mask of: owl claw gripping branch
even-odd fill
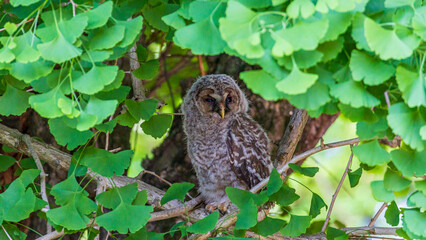
[[[248,190],[268,176],[273,168],[268,150],[269,140],[263,128],[247,114],[248,108],[248,102],[244,94],[233,79],[226,75],[219,74],[217,75],[209,75],[199,78],[193,85],[185,97],[182,108],[185,116],[184,123],[184,129],[187,136],[188,146],[188,152],[197,175],[200,186],[199,190],[207,205],[206,208],[211,212],[218,208],[223,211],[228,210],[229,200],[225,192],[227,186]]]

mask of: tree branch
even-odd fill
[[[37,240],[49,240],[58,238],[64,235],[64,230],[63,230],[60,232],[54,231],[50,233],[36,239]]]
[[[346,176],[350,168],[353,157],[352,145],[350,145],[351,147],[351,154],[348,161],[347,165],[340,181],[337,187],[335,192],[332,197],[332,200],[330,204],[326,218],[321,231],[324,232],[325,232],[326,229],[330,219],[331,213],[333,208],[339,192],[342,186]]]
[[[368,226],[368,227],[372,227],[380,215],[383,211],[388,205],[389,204],[385,202],[377,212],[371,220]]]
[[[295,108],[292,116],[284,134],[280,142],[276,157],[274,161],[274,166],[278,166],[284,164],[290,160],[294,153],[297,145],[303,133],[306,124],[309,117],[306,111],[301,109]]]
[[[47,175],[44,170],[40,160],[32,145],[30,136],[25,134],[24,136],[23,134],[23,139],[26,144],[28,149],[36,164],[37,168],[41,171],[40,176],[40,194],[43,200],[47,203],[46,208],[50,210],[50,207],[48,199],[46,192],[46,177]],[[52,227],[48,222],[46,225],[46,229],[47,233],[51,233],[52,231]]]
[[[124,176],[116,176],[112,178],[117,187],[122,187],[132,183],[137,182],[139,190],[147,190],[148,198],[148,203],[154,207],[161,210],[184,208],[183,204],[177,200],[166,203],[168,204],[160,205],[160,201],[165,192],[142,181]],[[71,155],[57,149],[50,145],[31,139],[30,140],[32,147],[33,145],[34,151],[38,157],[53,167],[53,168],[60,169],[67,171],[71,160]],[[23,134],[16,130],[0,124],[0,143],[12,148],[31,157],[31,153],[26,144],[22,142]],[[208,215],[208,213],[203,209],[192,211],[197,204],[187,205],[187,211],[190,211],[189,216],[192,221],[196,221]],[[95,172],[88,171],[88,175],[92,177],[97,181],[105,185],[106,188],[112,188],[111,181],[100,181],[104,178],[94,173]]]
[[[131,73],[132,87],[135,100],[140,101],[146,99],[145,93],[144,92],[145,90],[141,79],[139,79],[132,74]],[[130,51],[129,55],[130,67],[130,72],[131,72],[139,68],[141,64],[135,59],[138,59],[136,51],[137,45],[138,44],[135,44]]]

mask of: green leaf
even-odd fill
[[[290,95],[286,98],[290,101],[292,105],[296,106],[297,108],[309,110],[316,110],[323,106],[331,100],[331,98],[329,94],[329,89],[327,85],[322,83],[321,81],[316,81],[313,86],[307,89],[306,93],[294,95]]]
[[[292,70],[293,68],[293,58],[296,66],[297,64],[297,67],[302,69],[309,68],[316,65],[316,64],[320,62],[323,56],[323,53],[319,51],[315,50],[311,51],[300,50],[295,52],[290,56],[284,56],[280,58],[278,58],[278,63],[281,65],[285,66],[285,68]]]
[[[335,40],[339,37],[340,34],[344,33],[351,24],[351,21],[353,17],[353,13],[349,12],[343,12],[329,11],[328,13],[324,15],[324,19],[327,19],[329,27],[328,26],[327,31],[324,36],[321,40],[320,42],[323,42]],[[344,1],[347,2],[349,1]]]
[[[3,63],[8,63],[12,62],[15,58],[15,56],[12,51],[8,46],[4,46],[1,50],[0,48],[0,62]]]
[[[64,181],[57,184],[53,186],[51,190],[51,194],[55,197],[57,205],[61,205],[60,207],[49,210],[46,214],[47,218],[55,224],[63,227],[70,230],[77,230],[85,228],[90,221],[89,217],[87,215],[91,213],[96,210],[96,204],[92,200],[88,198],[88,193],[82,189],[76,180],[73,174]]]
[[[130,160],[133,154],[133,151],[129,150],[122,151],[115,154],[105,150],[96,148],[92,146],[84,148],[86,149],[81,153],[80,151],[74,154],[81,154],[80,156],[75,158],[77,159],[81,158],[80,164],[84,165],[90,168],[94,171],[105,177],[121,176],[130,164]]]
[[[396,59],[403,59],[409,57],[412,53],[414,49],[416,49],[420,42],[420,39],[406,28],[401,26],[396,27],[392,30],[388,30],[383,28],[378,24],[369,18],[365,18],[364,23],[365,31],[365,35],[367,42],[369,46],[375,53],[379,55],[381,59],[386,60],[391,58]]]
[[[120,47],[126,47],[130,45],[135,42],[136,37],[140,34],[142,28],[142,24],[143,20],[141,15],[137,17],[132,19],[133,20],[125,21],[118,21],[115,23],[119,26],[121,26],[125,27],[125,30],[124,37],[118,45]]]
[[[11,0],[10,3],[13,7],[16,7],[21,5],[24,6],[28,6],[38,2],[42,0]]]
[[[222,18],[219,20],[220,26],[220,31],[223,38],[231,48],[236,50],[241,55],[251,58],[259,58],[263,56],[264,50],[261,44],[261,36],[260,29],[255,26],[259,25],[257,13],[247,8],[242,4],[236,1],[229,1],[226,11],[226,18]]]
[[[63,118],[57,118],[53,119],[49,119],[48,123],[51,134],[54,136],[56,141],[59,145],[66,146],[68,150],[72,150],[79,146],[84,144],[94,136],[93,132],[89,130],[84,131],[80,131],[67,125],[63,120]]]
[[[168,25],[176,29],[179,29],[186,26],[184,19],[179,15],[178,11],[172,13],[171,14],[165,15],[161,18],[162,21]]]
[[[380,101],[370,93],[366,90],[362,83],[351,80],[347,80],[347,81],[339,83],[333,86],[330,91],[331,95],[339,99],[342,103],[347,104],[355,108],[366,107],[373,107],[379,105]]]
[[[170,186],[164,195],[161,200],[161,204],[163,205],[170,201],[177,199],[178,200],[182,202],[184,202],[185,197],[188,191],[194,187],[195,185],[191,183],[185,182],[181,182],[183,183],[175,183]]]
[[[394,8],[404,6],[413,6],[415,0],[385,0],[384,2],[384,6],[387,8]]]
[[[46,93],[34,95],[29,97],[29,102],[32,108],[38,112],[42,117],[49,118],[55,118],[60,117],[64,115],[64,113],[59,105],[59,102],[72,104],[70,99],[64,96],[64,94],[58,89],[60,88],[55,88]]]
[[[417,191],[412,194],[411,194],[407,200],[407,206],[420,208],[423,209],[423,212],[426,208],[426,197],[422,192],[418,191]]]
[[[151,216],[150,214],[153,210],[153,206],[148,206],[132,205],[123,201],[112,211],[104,214],[95,218],[96,222],[103,227],[108,231],[117,231],[121,234],[126,234],[130,231],[132,233],[136,232],[145,226]]]
[[[414,30],[414,33],[421,37],[423,40],[423,42],[426,38],[426,7],[424,6],[415,9],[414,16],[412,19],[412,26]]]
[[[75,120],[70,125],[74,127],[80,131],[84,131],[89,129],[97,124],[101,123],[109,116],[114,114],[118,101],[116,100],[103,100],[99,99],[94,96],[91,96],[85,108]]]
[[[387,223],[393,226],[397,226],[399,223],[399,219],[400,211],[398,207],[395,202],[396,201],[392,201],[390,205],[389,204],[385,213],[385,218]]]
[[[286,185],[283,185],[278,192],[277,192],[270,196],[270,200],[273,201],[277,202],[280,206],[286,206],[291,204],[300,198],[300,196],[295,193],[295,189],[291,188]]]
[[[346,234],[346,232],[339,229],[334,228],[332,227],[328,227],[326,236],[327,240],[347,240],[348,238],[348,234]]]
[[[112,83],[115,79],[118,71],[118,66],[98,66],[94,65],[91,70],[79,77],[73,81],[73,85],[74,89],[78,90],[79,92],[91,95],[100,91],[107,85]]]
[[[138,123],[140,119],[136,119],[127,111],[124,113],[119,115],[114,119],[117,119],[117,123],[123,126],[127,126],[127,127],[131,128],[135,125],[134,124]]]
[[[200,18],[195,19],[195,23],[191,24],[177,30],[175,33],[173,40],[177,45],[183,48],[190,48],[194,54],[216,55],[223,52],[226,45],[226,43],[222,38],[216,23],[214,22],[224,13],[225,4],[220,2],[213,2],[210,4],[207,4],[207,2],[202,2],[207,9],[212,4],[215,4],[216,11],[212,12],[203,16],[203,18],[199,17]],[[198,8],[197,11],[201,13],[205,8]]]
[[[110,17],[112,13],[113,2],[112,1],[108,1],[88,11],[83,13],[83,15],[87,17],[88,19],[87,29],[92,29],[100,27],[105,25]]]
[[[0,154],[0,172],[2,172],[6,170],[10,167],[15,164],[16,160],[12,157],[11,156],[3,155]]]
[[[130,205],[135,198],[138,192],[138,187],[137,183],[133,183],[119,188],[115,187],[99,194],[100,195],[97,195],[95,199],[103,206],[107,208],[114,209],[116,208],[123,202]]]
[[[386,190],[384,187],[384,182],[382,181],[372,181],[370,185],[372,190],[373,196],[377,201],[384,202],[390,202],[394,200],[395,198],[394,192]]]
[[[29,217],[30,213],[37,210],[36,207],[36,198],[31,188],[27,188],[29,184],[33,183],[34,179],[40,174],[40,171],[36,169],[29,169],[31,170],[26,170],[21,173],[20,177],[13,181],[4,192],[0,194],[0,211],[3,215],[1,219],[7,221],[14,222],[18,222]]]
[[[247,229],[252,227],[256,225],[257,223],[257,209],[256,205],[253,200],[254,199],[250,199],[245,201],[247,202],[243,205],[237,207],[239,207],[239,212],[237,215],[237,221],[236,221],[234,229]]]
[[[2,226],[4,228],[0,228],[0,239],[11,240],[9,239],[16,240],[22,240],[27,239],[27,235],[19,230],[19,229],[16,225],[8,223],[3,223]],[[0,218],[1,220],[1,215],[0,214]]]
[[[400,135],[403,140],[411,147],[419,151],[425,150],[426,143],[422,139],[420,135],[420,128],[426,123],[421,117],[420,113],[415,109],[411,109],[407,107],[404,103],[398,102],[400,103],[393,104],[389,109],[389,113],[387,117],[388,124],[392,129],[395,134]]]
[[[94,127],[100,131],[105,133],[110,132],[110,133],[113,132],[114,129],[117,123],[117,119],[113,119],[113,120],[100,124],[99,124]]]
[[[161,138],[167,131],[171,126],[173,119],[174,118],[170,115],[160,114],[162,115],[156,115],[152,116],[149,120],[145,121],[141,124],[141,127],[145,133],[154,137],[155,138]]]
[[[41,55],[40,54],[36,49],[36,45],[37,45],[42,42],[31,32],[27,32],[17,37],[15,37],[13,41],[15,42],[17,46],[16,47],[12,49],[12,51],[15,56],[17,61],[23,63],[33,62],[38,60],[39,59]]]
[[[148,56],[148,52],[147,49],[140,44],[138,44],[136,50],[137,56],[139,61],[146,61]]]
[[[357,146],[353,147],[353,152],[358,159],[363,163],[367,164],[369,166],[374,166],[386,163],[390,161],[390,154],[380,146],[377,140],[373,140],[373,141],[365,143],[363,143]]]
[[[271,173],[269,177],[269,180],[266,186],[267,188],[267,192],[268,196],[270,196],[275,193],[279,191],[283,184],[283,180],[281,179],[280,175],[276,169],[274,168]]]
[[[19,62],[15,62],[11,64],[10,74],[16,78],[24,81],[27,83],[29,83],[41,77],[43,77],[49,74],[52,70],[54,66],[53,62],[46,61],[40,58],[37,61],[25,63]]]
[[[311,219],[311,216],[300,216],[291,214],[290,220],[288,224],[280,231],[283,235],[290,237],[294,237],[299,236],[304,233],[305,233],[307,228],[309,227]]]
[[[414,234],[424,238],[425,236],[426,238],[426,228],[424,228],[424,224],[426,221],[426,212],[421,213],[419,210],[414,210],[408,209],[404,211],[404,212],[402,220],[403,222],[404,230],[409,231]]]
[[[292,95],[305,93],[316,81],[318,79],[318,75],[309,73],[302,72],[294,65],[292,70],[290,74],[286,77],[276,84],[276,88],[281,91],[287,94],[291,94]]]
[[[323,199],[317,194],[316,193],[312,193],[311,203],[309,213],[309,215],[313,218],[317,217],[321,212],[321,210],[324,206],[327,210],[327,206]]]
[[[115,46],[124,39],[125,35],[125,27],[121,25],[113,25],[112,27],[106,28],[105,27],[97,29],[94,33],[92,38],[90,41],[89,45],[89,49],[94,50],[98,50],[107,49],[111,48]]]
[[[402,93],[402,97],[409,107],[426,106],[426,79],[423,73],[418,71],[414,72],[408,69],[401,65],[398,65],[396,72],[396,78],[398,86]]]
[[[54,39],[62,38],[66,41],[67,45],[76,43],[77,38],[81,36],[88,22],[88,18],[85,16],[80,14],[68,19],[64,16],[61,18],[57,24],[53,24],[57,21],[52,14],[51,17],[53,19],[44,19],[47,26],[43,28],[38,28],[36,32],[37,36],[39,36],[42,41],[46,43],[49,42],[56,40]],[[46,17],[42,13],[42,18]],[[64,9],[63,16],[66,14]],[[58,12],[55,14],[59,14],[59,10]]]
[[[249,191],[240,189],[238,188],[230,187],[226,187],[225,191],[231,202],[233,203],[240,208],[242,208],[247,204],[249,199],[252,199],[254,204],[258,206],[262,205],[267,202],[268,198],[266,192],[267,191],[262,191],[262,192],[258,194],[254,194]]]
[[[415,151],[397,149],[392,151],[391,154],[392,161],[398,170],[400,170],[404,176],[410,177],[412,176],[416,176],[420,177],[426,174],[426,151],[419,152]]]
[[[219,211],[215,211],[206,217],[198,221],[187,228],[187,231],[193,233],[197,233],[204,234],[214,229],[219,218]]]
[[[159,60],[157,59],[153,59],[141,64],[139,68],[131,72],[137,78],[143,80],[150,80],[154,78],[158,73],[159,67]]]
[[[64,62],[81,55],[82,50],[74,46],[72,43],[68,42],[59,31],[56,38],[48,42],[37,45],[38,50],[39,50],[41,55],[44,59],[52,61],[56,63],[60,63]]]
[[[169,27],[166,24],[162,19],[162,16],[168,15],[170,13],[174,12],[178,7],[178,5],[174,4],[163,4],[163,3],[154,7],[144,10],[144,16],[149,24],[155,28],[156,28],[164,32],[165,32],[169,31]]]
[[[394,75],[395,71],[394,67],[390,64],[387,64],[380,60],[376,59],[369,55],[365,53],[355,50],[353,50],[351,56],[350,64],[350,68],[352,72],[353,79],[357,81],[362,81],[367,85],[377,85],[381,84],[387,80]]]
[[[102,62],[108,59],[113,53],[113,51],[109,50],[88,50],[81,56],[81,60],[88,62]]]
[[[411,183],[411,181],[403,177],[399,171],[395,171],[389,168],[388,168],[384,176],[383,182],[384,184],[385,189],[389,191],[401,191],[407,188]]]
[[[299,173],[309,177],[314,177],[315,175],[319,170],[319,168],[317,167],[302,167],[299,165],[292,163],[290,163],[289,166],[292,170]]]
[[[262,236],[266,237],[275,233],[279,231],[286,223],[284,220],[273,218],[266,216],[265,219],[264,219],[256,224],[256,226],[252,227],[251,230],[256,233]]]
[[[358,169],[354,171],[350,170],[348,173],[348,176],[351,188],[352,188],[358,185],[360,178],[362,174],[362,169],[360,166]]]
[[[415,184],[415,188],[420,191],[425,195],[426,195],[426,180],[421,180],[423,181],[415,181],[414,184]]]
[[[379,121],[371,123],[361,121],[357,123],[356,132],[360,140],[368,140],[377,137],[377,138],[381,138],[385,137],[386,133],[389,128],[387,123],[386,118],[380,118]]]
[[[147,203],[148,199],[147,190],[142,190],[137,193],[136,197],[133,201],[132,204],[135,205],[145,205]]]
[[[296,19],[300,16],[306,19],[313,15],[315,12],[315,7],[313,3],[309,0],[295,0],[288,5],[287,10],[286,10],[289,17],[292,18]]]
[[[303,22],[299,22],[292,27],[280,30],[272,33],[272,37],[276,42],[272,49],[272,54],[277,57],[280,57],[284,55],[289,55],[296,51],[303,49],[304,50],[312,50],[316,49],[320,40],[325,34],[327,30],[328,26],[328,20],[324,19],[315,22],[309,23]],[[311,34],[306,35],[307,31]],[[300,36],[306,36],[302,38]]]
[[[344,38],[342,37],[340,37],[336,39],[338,40],[324,42],[320,44],[317,48],[317,52],[318,51],[324,54],[323,55],[321,61],[322,62],[327,62],[332,60],[335,59],[342,50],[344,45]]]
[[[20,115],[25,112],[28,107],[30,107],[29,101],[29,97],[33,95],[33,93],[31,93],[17,89],[8,84],[6,88],[6,90],[0,98],[0,115],[6,115],[4,116],[15,115]]]
[[[240,73],[240,78],[242,79],[249,89],[263,97],[265,100],[274,101],[284,98],[286,95],[282,92],[278,90],[275,86],[280,80],[271,75],[263,70],[253,70]]]

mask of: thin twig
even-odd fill
[[[54,231],[50,233],[36,239],[37,240],[49,240],[58,238],[64,235],[64,230],[63,230],[60,232]]]
[[[388,203],[384,202],[386,203],[383,203],[381,207],[374,216],[371,220],[368,226],[368,227],[372,227],[380,215],[383,211],[388,205]]]
[[[120,147],[113,149],[109,150],[109,152],[114,153],[121,151],[123,148],[121,147]]]
[[[186,211],[190,211],[200,204],[203,201],[201,196],[197,196],[199,197],[194,198],[189,201],[185,202],[186,209],[184,208],[177,208],[164,210],[159,212],[155,212],[151,213],[151,217],[148,221],[148,222],[152,222],[171,218],[181,216],[186,214]]]
[[[35,161],[37,168],[41,171],[40,176],[40,193],[43,200],[47,203],[46,208],[50,209],[48,198],[46,192],[46,177],[47,175],[44,170],[39,157],[34,149],[29,135],[23,134],[23,139],[26,144],[31,155]],[[52,227],[51,225],[47,223],[46,226],[47,233],[51,233],[52,231]]]
[[[157,178],[161,181],[165,183],[170,186],[173,184],[171,183],[165,179],[161,177],[157,174],[154,172],[146,170],[142,170],[144,171],[141,173],[146,173],[151,175]]]
[[[16,25],[17,27],[29,22],[33,21],[34,19],[35,18],[30,18],[30,19],[24,22],[22,22]],[[0,31],[1,32],[7,30],[5,28],[1,28]]]
[[[73,17],[75,17],[76,13],[76,8],[78,5],[72,0],[70,0],[70,2],[72,6]]]
[[[170,83],[168,73],[166,61],[167,53],[168,53],[170,48],[171,48],[171,44],[166,44],[166,48],[164,53],[161,55],[163,62],[163,74],[165,78],[168,89],[170,94],[171,102],[174,112],[176,111],[176,107],[174,99],[173,90]]]
[[[5,233],[9,239],[9,240],[13,240],[10,236],[6,230],[3,226],[2,224],[1,226],[2,228]]]
[[[348,162],[342,177],[335,192],[332,197],[332,200],[329,207],[328,211],[327,216],[321,230],[324,233],[330,220],[331,213],[333,208],[339,192],[342,186],[346,176],[350,168],[353,157],[352,145],[350,145],[351,147],[351,154],[349,158]]]
[[[198,60],[200,71],[202,76],[205,76],[206,74],[204,68],[203,59],[202,61],[202,56],[200,55],[198,55]]]
[[[391,106],[389,96],[389,90],[388,90],[384,92],[385,100],[388,107],[389,109]]]

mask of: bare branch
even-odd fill
[[[44,170],[40,160],[32,145],[30,136],[25,134],[24,136],[23,134],[23,139],[27,146],[29,151],[35,162],[38,169],[41,171],[40,176],[40,193],[43,200],[47,203],[46,208],[50,209],[48,198],[46,192],[46,177],[47,175]],[[47,233],[51,233],[52,231],[52,227],[48,222],[46,225],[46,229]]]
[[[54,231],[50,233],[36,239],[37,240],[49,240],[58,238],[64,235],[64,230],[63,230],[60,232]]]
[[[289,161],[293,155],[295,151],[297,145],[302,135],[305,126],[309,117],[306,111],[299,109],[295,108],[292,116],[284,134],[280,142],[276,157],[274,161],[274,166],[282,165]]]
[[[200,70],[201,76],[205,76],[206,74],[204,69],[203,60],[201,55],[198,55],[198,62]]]
[[[144,92],[145,90],[141,79],[139,79],[132,74],[131,75],[132,83],[132,87],[135,100],[140,101],[146,99],[146,97]],[[134,71],[140,67],[140,63],[135,59],[138,59],[136,51],[137,45],[135,44],[131,49],[130,53],[129,54],[130,68],[130,72]]]
[[[352,162],[353,157],[352,144],[351,147],[351,154],[349,158],[348,162],[342,177],[337,187],[335,192],[332,197],[332,200],[330,204],[326,218],[321,231],[324,233],[330,220],[331,213],[333,208],[339,192],[342,186],[346,176],[348,172]]]
[[[377,212],[371,220],[368,226],[368,227],[372,227],[380,215],[383,211],[388,205],[389,204],[385,202]]]

